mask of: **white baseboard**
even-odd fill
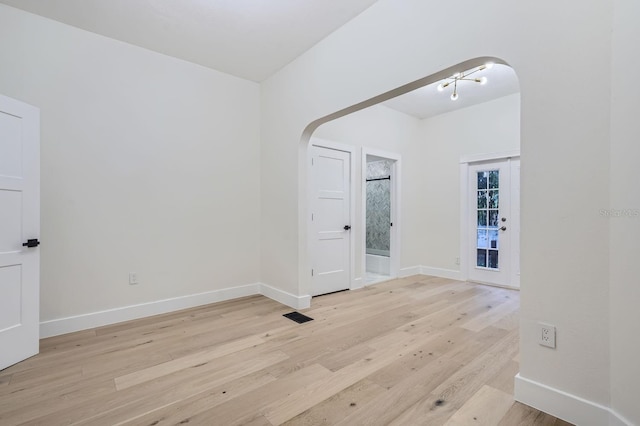
[[[310,295],[300,296],[296,296],[292,294],[275,288],[263,283],[260,283],[260,294],[278,302],[291,307],[295,309],[304,309],[310,307],[311,297]]]
[[[399,271],[399,277],[402,278],[421,274],[421,267],[419,266],[412,266],[414,267],[401,268]]]
[[[441,268],[432,267],[426,266],[420,266],[420,274],[426,275],[456,280],[462,280],[462,273],[459,271]]]
[[[462,273],[459,271],[441,268],[418,265],[418,266],[409,267],[400,269],[399,273],[399,277],[402,278],[414,275],[426,275],[457,280],[462,280]]]
[[[519,373],[515,378],[515,400],[573,424],[584,426],[600,426],[604,425],[615,426],[628,426],[632,424],[609,408],[596,403],[523,377]]]
[[[53,320],[40,322],[40,338],[44,338],[117,323],[194,307],[228,300],[252,295],[261,294],[261,284],[257,283],[242,286],[223,289],[202,293],[117,308]]]
[[[302,309],[310,307],[311,296],[296,296],[262,283],[255,283],[246,285],[157,301],[127,306],[96,312],[69,317],[46,321],[40,323],[40,338],[45,338],[108,325],[117,323],[209,304],[254,295],[263,295],[278,302],[296,309]]]
[[[357,278],[354,278],[350,290],[356,290],[364,287],[364,281],[361,276]]]

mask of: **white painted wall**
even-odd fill
[[[332,140],[361,148],[366,146],[402,154],[402,245],[400,269],[421,266],[460,271],[454,260],[459,257],[460,225],[460,187],[459,162],[461,157],[475,154],[510,151],[519,149],[520,101],[519,93],[492,101],[422,120],[383,106],[374,106],[340,118],[322,125],[314,132],[313,137]],[[356,220],[361,222],[361,159],[357,158]],[[359,223],[354,226],[356,243],[356,259],[361,259],[362,253],[360,229]],[[356,276],[361,274],[360,265],[357,261]]]
[[[41,321],[148,302],[259,282],[259,85],[198,66],[0,5],[0,92],[41,108],[42,158]],[[140,285],[128,286],[128,271],[137,271]]]
[[[418,192],[417,201],[419,238],[414,238],[412,242],[417,246],[408,248],[413,252],[419,254],[418,265],[459,271],[459,266],[455,264],[455,259],[460,256],[460,159],[472,155],[520,150],[520,94],[514,94],[499,99],[426,119],[421,121],[419,145],[422,149],[418,157],[421,162],[419,179],[421,186]]]
[[[632,0],[615,0],[612,75],[612,86],[610,182],[610,207],[605,197],[601,198],[591,211],[595,215],[600,215],[599,220],[609,225],[611,233],[610,242],[610,273],[611,287],[610,291],[611,337],[611,404],[616,412],[640,425],[640,334],[637,329],[640,322],[640,291],[638,265],[638,256],[640,252],[640,186],[638,182],[638,163],[640,159],[640,122],[637,115],[640,110],[640,86],[631,83],[624,77],[629,71],[640,68],[640,28],[637,21],[640,16],[640,3]],[[611,209],[608,216],[594,209]]]
[[[450,3],[446,14],[457,19],[442,19],[430,2],[381,0],[262,84],[262,281],[295,294],[305,289],[309,261],[306,255],[306,189],[305,141],[301,142],[306,126],[315,120],[471,58],[490,55],[503,59],[515,68],[521,83],[522,243],[521,376],[599,404],[609,406],[609,344],[594,345],[593,335],[609,340],[609,224],[593,213],[594,194],[609,194],[610,65],[612,18],[612,5],[607,2],[511,2],[488,0],[482,4]],[[538,346],[536,324],[540,319],[558,326],[558,348],[554,350]],[[564,75],[572,75],[571,84],[557,85]],[[549,245],[546,229],[554,229],[554,243]]]

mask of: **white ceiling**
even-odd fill
[[[373,4],[377,0],[0,0],[0,2],[83,29],[250,80],[261,82]]]
[[[249,80],[261,82],[373,4],[378,0],[0,0],[5,4],[99,34],[195,63]],[[438,93],[435,83],[383,103],[387,107],[421,118],[425,118],[484,102],[518,92],[519,86],[515,72],[508,66],[497,64],[491,68],[478,72],[474,76],[486,76],[489,82],[484,86],[471,82],[459,82],[459,100],[450,101],[451,87]]]
[[[473,77],[487,77],[487,82],[484,86],[474,82],[462,81],[458,83],[458,98],[455,102],[450,99],[453,88],[453,84],[440,93],[437,88],[440,81],[386,101],[381,104],[396,110],[423,119],[462,108],[478,104],[511,94],[519,92],[519,83],[515,72],[510,66],[495,64],[491,69],[487,69],[474,73]]]

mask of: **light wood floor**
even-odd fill
[[[0,424],[61,425],[280,425],[563,425],[567,423],[513,401],[513,379],[518,370],[518,320],[519,292],[423,276],[412,276],[356,291],[337,293],[313,299],[312,308],[303,312],[316,320],[300,325],[281,316],[292,310],[260,295],[47,339],[41,341],[41,354],[0,372]]]

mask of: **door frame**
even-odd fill
[[[313,155],[311,147],[317,147],[349,153],[349,164],[350,169],[349,174],[350,201],[349,199],[349,220],[353,231],[355,222],[355,165],[356,147],[350,145],[314,137],[311,137],[309,143],[307,151],[307,160],[308,170],[311,171],[311,163]],[[352,290],[360,287],[355,277],[355,249],[353,232],[349,232],[349,285],[349,289]],[[314,180],[310,178],[307,181],[307,209],[308,213],[307,222],[307,235],[313,236],[313,224],[311,218],[313,198],[313,192],[311,186]],[[308,238],[307,250],[307,254],[309,261],[309,286],[308,293],[311,294],[313,289],[313,279],[311,272],[314,262],[314,238]]]
[[[361,244],[362,249],[361,262],[362,286],[366,285],[366,172],[367,156],[373,156],[392,161],[390,190],[391,192],[391,222],[392,224],[390,234],[390,278],[395,278],[399,277],[400,262],[401,210],[401,155],[399,154],[374,148],[363,147],[361,161]]]
[[[469,213],[469,169],[474,163],[516,159],[520,159],[520,150],[509,151],[494,153],[480,154],[462,157],[459,162],[460,166],[460,249],[459,253],[460,265],[460,273],[462,281],[468,281],[469,277],[469,268],[471,268],[471,260],[468,255],[471,242],[469,234],[469,221],[468,217]],[[510,268],[514,263],[514,257],[519,251],[514,246],[514,244],[510,244],[510,257],[511,255]],[[482,283],[484,284],[515,289],[520,289],[520,286],[502,285],[487,283]],[[509,275],[510,284],[513,282],[514,273],[510,270]],[[512,196],[514,190],[512,187],[510,190]],[[519,228],[520,221],[518,217],[517,222]],[[517,237],[515,240],[520,241]],[[509,177],[511,180],[511,173]]]

